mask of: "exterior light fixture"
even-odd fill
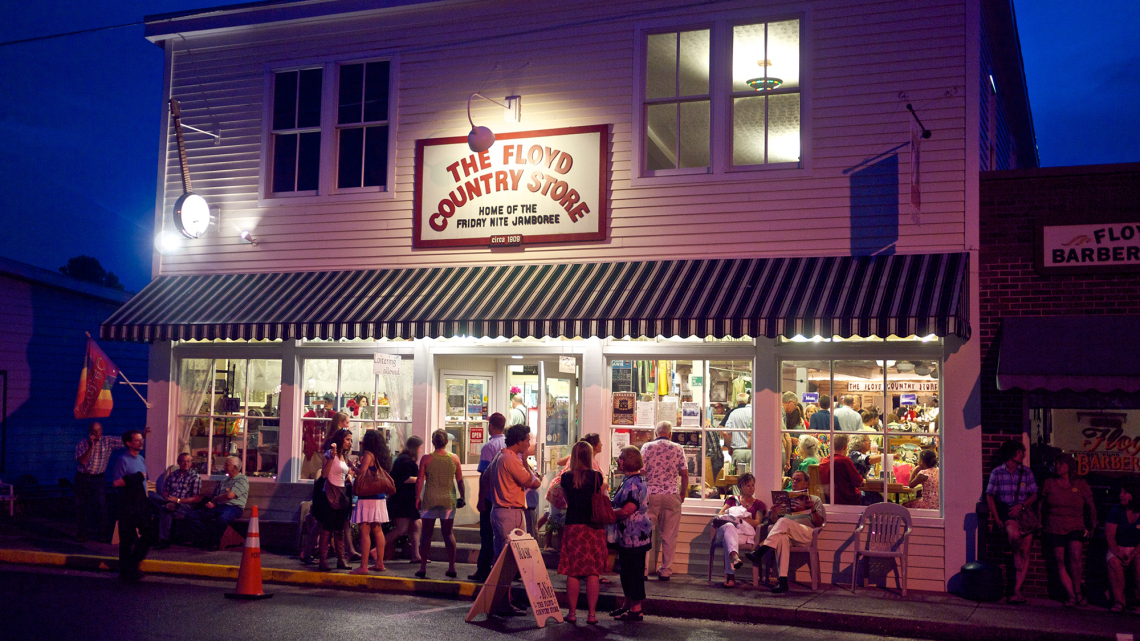
[[[176,253],[181,249],[182,243],[181,237],[176,234],[165,231],[156,235],[155,240],[155,247],[158,252],[163,255],[167,255]]]
[[[486,97],[478,93],[472,93],[468,100],[467,107],[467,115],[472,128],[468,136],[468,145],[473,152],[480,153],[490,148],[495,143],[495,137],[492,131],[486,127],[474,125],[470,112],[471,100],[477,96],[506,109],[503,119],[507,122],[518,122],[521,118],[521,96],[510,96],[506,98],[508,104],[504,104]]]
[[[239,235],[241,240],[254,246],[258,246],[260,242],[252,237],[250,231],[246,230],[242,230]]]

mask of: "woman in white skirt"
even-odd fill
[[[359,568],[351,571],[352,574],[366,575],[369,571],[369,555],[374,541],[377,561],[371,570],[384,571],[385,538],[382,529],[382,524],[389,521],[385,494],[367,496],[358,496],[356,506],[351,519],[352,524],[359,524],[362,560]],[[362,476],[370,469],[377,468],[383,476],[387,476],[392,466],[391,454],[386,440],[379,430],[369,430],[364,435],[361,445],[361,457],[358,470],[358,478]]]

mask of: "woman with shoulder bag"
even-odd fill
[[[602,475],[592,468],[593,447],[587,442],[580,441],[574,444],[571,454],[570,471],[562,474],[560,481],[567,504],[565,526],[558,572],[567,577],[568,622],[576,622],[576,611],[581,579],[585,577],[587,586],[588,624],[596,625],[596,606],[599,594],[599,579],[605,567],[606,551],[605,522],[598,522],[595,512],[595,495],[601,492],[604,484]],[[609,512],[608,522],[613,523],[614,515],[607,498],[605,507]]]
[[[395,542],[405,534],[410,538],[411,562],[417,564],[421,562],[419,557],[420,543],[420,514],[417,508],[416,484],[418,480],[418,463],[424,440],[416,436],[408,436],[403,449],[393,464],[391,476],[396,489],[394,493],[387,501],[387,507],[394,526],[386,536],[392,540],[391,544],[386,544],[386,561],[395,557]]]
[[[313,508],[314,514],[324,530],[320,533],[319,554],[319,571],[326,572],[330,570],[327,561],[328,549],[331,541],[338,558],[337,569],[349,569],[345,556],[345,547],[347,543],[344,536],[344,531],[352,509],[351,484],[349,480],[350,470],[347,459],[352,447],[352,435],[349,429],[341,428],[335,431],[325,444],[327,459],[317,483],[321,484],[322,490],[315,489]],[[347,414],[337,413],[333,420],[333,425],[347,424]]]
[[[391,468],[391,456],[387,441],[377,428],[366,432],[361,443],[362,454],[355,486],[357,501],[351,522],[360,526],[361,552],[362,558],[361,565],[351,574],[368,575],[370,548],[374,540],[377,562],[371,569],[384,572],[385,539],[381,524],[388,522],[387,496],[395,492],[394,484],[387,471]]]
[[[1010,604],[1023,604],[1027,602],[1021,591],[1028,570],[1033,531],[1041,527],[1033,506],[1037,498],[1038,489],[1032,471],[1023,464],[1026,451],[1021,441],[1008,440],[999,448],[996,458],[1000,463],[991,473],[987,485],[986,496],[991,522],[1005,531],[1014,554],[1015,580],[1013,594],[1007,599]]]
[[[625,600],[623,606],[609,613],[620,621],[642,621],[642,603],[645,598],[645,582],[646,554],[651,549],[653,527],[648,515],[648,488],[641,476],[643,460],[640,450],[636,447],[628,446],[622,449],[619,458],[619,468],[625,475],[625,479],[613,498],[617,520],[614,525],[620,568],[620,578]]]

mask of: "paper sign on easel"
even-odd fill
[[[500,609],[504,598],[508,598],[512,582],[516,574],[520,574],[538,627],[543,628],[550,617],[561,624],[563,619],[558,600],[536,540],[521,530],[517,529],[510,533],[508,545],[504,548],[465,619],[468,623],[481,613],[490,615]]]

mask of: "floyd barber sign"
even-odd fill
[[[1140,272],[1140,219],[1117,222],[1070,224],[1055,225],[1042,223],[1038,225],[1035,264],[1038,272],[1045,275],[1052,274],[1114,272]]]
[[[480,153],[471,152],[464,137],[417,140],[414,212],[414,247],[421,248],[457,246],[498,246],[536,243],[605,240],[607,229],[607,158],[609,142],[608,125],[500,134],[492,148]]]

